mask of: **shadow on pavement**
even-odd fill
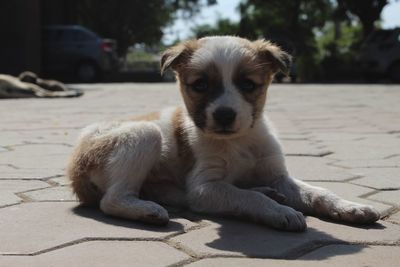
[[[189,236],[192,233],[194,237],[190,243],[196,247],[201,247],[197,253],[202,253],[204,249],[208,255],[212,249],[212,254],[217,254],[224,255],[233,253],[258,258],[296,259],[324,245],[339,244],[353,244],[355,243],[337,237],[324,231],[327,229],[336,228],[331,230],[333,233],[338,231],[337,226],[342,227],[346,227],[346,231],[384,230],[386,227],[384,225],[377,223],[370,225],[352,225],[333,222],[329,220],[310,218],[312,222],[305,232],[288,232],[276,230],[267,226],[246,221],[234,218],[224,218],[213,216],[193,213],[189,211],[176,211],[170,210],[171,221],[165,226],[157,226],[113,217],[106,215],[96,208],[90,208],[79,206],[72,210],[75,214],[107,224],[134,229],[167,233],[185,230],[183,224],[173,220],[181,218],[189,220],[193,222],[205,222],[208,226],[188,232]],[[314,257],[309,257],[303,260],[319,260],[328,258],[339,255],[354,254],[359,252],[365,247],[361,246],[348,246],[348,249],[337,249],[324,254],[319,254]],[[321,225],[324,230],[319,229]]]
[[[321,230],[314,226],[309,226],[305,232],[286,232],[273,229],[263,225],[243,221],[222,219],[210,218],[211,222],[216,225],[219,238],[207,243],[206,246],[222,252],[238,252],[248,257],[269,258],[294,259],[300,257],[305,254],[324,245],[335,244],[350,244],[350,242],[341,239]],[[382,230],[386,227],[376,222],[375,224],[366,226],[346,225],[356,231],[364,229],[372,230],[370,229]],[[338,250],[339,255],[359,253],[363,248],[362,246],[351,246],[350,250]],[[326,258],[338,255],[333,252],[325,257]],[[334,222],[328,221],[322,221],[323,224],[331,224]],[[322,260],[324,255],[319,255]]]
[[[80,216],[101,222],[106,224],[110,224],[116,226],[134,229],[166,233],[170,232],[172,233],[184,230],[184,225],[178,222],[171,220],[170,221],[167,226],[159,226],[137,222],[130,220],[113,217],[105,214],[96,208],[85,207],[81,206],[78,206],[74,208],[73,207],[72,212]]]

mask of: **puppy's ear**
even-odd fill
[[[274,73],[281,72],[287,75],[290,73],[290,68],[292,61],[292,56],[288,54],[288,53],[284,51],[278,46],[269,41],[263,40],[258,40],[253,42],[253,44],[256,50],[257,54],[261,59],[263,61],[271,62],[271,66]]]
[[[186,63],[188,62],[192,54],[195,50],[197,46],[197,41],[195,40],[191,40],[179,44],[172,47],[168,49],[162,54],[161,61],[161,75],[163,75],[166,70],[170,68],[176,71]]]

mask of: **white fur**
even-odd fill
[[[250,104],[244,100],[242,95],[238,91],[236,87],[231,83],[233,82],[227,83],[224,82],[224,93],[214,101],[210,103],[206,110],[207,120],[207,128],[214,129],[218,127],[215,123],[213,119],[213,113],[220,107],[227,107],[232,109],[237,113],[236,118],[234,123],[231,129],[239,134],[243,131],[249,129],[252,123],[252,108]]]

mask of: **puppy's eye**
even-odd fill
[[[254,82],[249,79],[244,79],[238,82],[238,86],[243,92],[250,93],[254,91],[257,87],[257,86]]]
[[[191,85],[191,86],[194,91],[200,93],[206,92],[208,89],[208,82],[204,79],[200,79],[196,81]]]

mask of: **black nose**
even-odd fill
[[[214,119],[219,125],[224,127],[231,126],[235,120],[236,116],[236,112],[231,108],[227,107],[220,107],[216,109],[213,114]]]

